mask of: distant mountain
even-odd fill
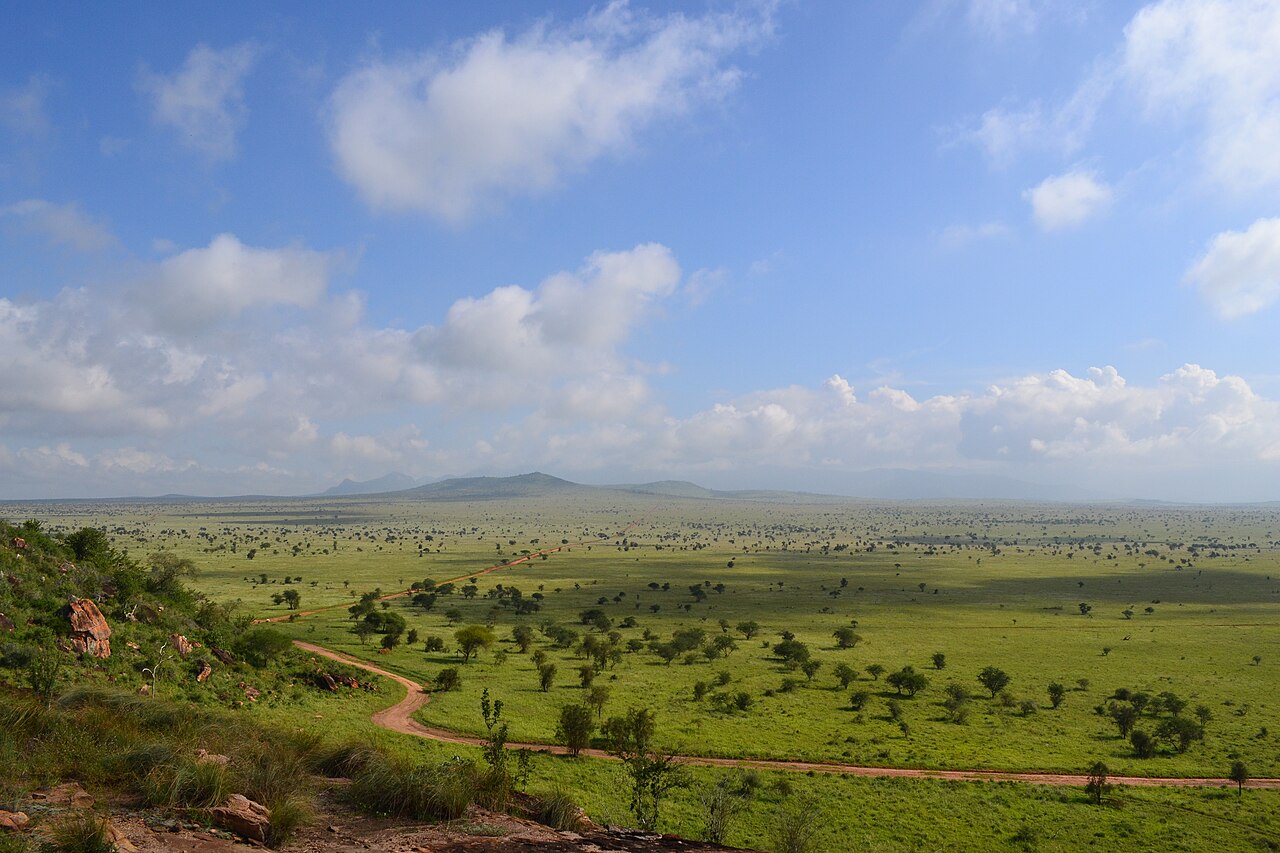
[[[393,472],[372,480],[362,481],[354,481],[348,478],[343,480],[340,484],[331,487],[319,494],[326,497],[376,494],[404,490],[414,487],[417,481],[405,474]]]
[[[388,498],[450,501],[483,500],[535,497],[557,494],[581,493],[585,494],[598,491],[598,487],[585,486],[539,472],[507,477],[474,477],[449,479],[409,489],[387,493]]]
[[[362,491],[326,492],[326,496],[361,494],[399,500],[454,501],[530,498],[554,495],[606,496],[609,492],[680,499],[797,503],[827,502],[851,499],[894,500],[984,500],[1073,501],[1097,498],[1081,491],[1065,487],[1045,486],[994,475],[941,473],[901,469],[874,469],[862,472],[813,472],[806,479],[812,491],[760,490],[715,490],[688,481],[668,480],[637,484],[583,485],[539,472],[507,477],[487,476],[452,478],[407,489],[376,489],[376,485],[389,478],[356,485]]]

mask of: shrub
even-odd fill
[[[256,627],[248,630],[235,641],[236,652],[253,666],[259,668],[265,667],[271,660],[279,656],[293,646],[289,637],[282,632],[268,627]]]

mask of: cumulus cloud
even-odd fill
[[[689,18],[679,14],[654,19],[617,0],[579,21],[561,25],[544,23],[512,38],[502,31],[490,31],[439,53],[371,62],[347,75],[333,91],[330,108],[330,140],[340,173],[374,208],[421,211],[448,220],[464,220],[480,206],[507,196],[541,191],[602,156],[628,149],[645,126],[725,96],[736,85],[741,74],[726,61],[735,51],[764,37],[770,29],[769,18],[728,13]]]
[[[150,98],[154,120],[159,124],[171,127],[179,134],[182,143],[213,160],[229,159],[236,154],[237,135],[247,121],[248,110],[244,99],[243,82],[259,55],[259,48],[251,42],[245,42],[219,51],[201,43],[192,49],[181,68],[168,76],[142,69],[138,78],[138,89]]]
[[[1280,299],[1280,218],[1259,219],[1243,232],[1231,231],[1222,232],[1212,239],[1205,254],[1187,271],[1186,279],[1199,287],[1201,294],[1223,318],[1234,319],[1261,311]]]
[[[305,307],[315,305],[325,293],[335,259],[333,255],[295,246],[277,249],[263,249],[246,246],[233,235],[223,234],[214,238],[208,247],[188,250],[163,260],[141,288],[140,295],[161,327],[183,330],[199,329],[225,319],[233,318],[252,307],[284,305]]]
[[[1280,39],[1280,6],[1270,0],[1159,0],[1143,7],[1128,22],[1117,50],[1094,61],[1071,96],[1056,105],[1037,102],[1000,105],[951,130],[950,139],[976,144],[997,164],[1006,164],[1024,151],[1041,149],[1072,156],[1088,138],[1104,101],[1116,92],[1138,98],[1148,121],[1169,122],[1189,127],[1200,149],[1206,178],[1215,185],[1243,195],[1280,184],[1280,91],[1280,64],[1274,59]],[[989,4],[995,21],[1006,11],[1016,20],[1017,3],[996,1]]]
[[[1092,173],[1080,170],[1074,170],[1065,174],[1048,177],[1036,186],[1023,192],[1023,196],[1031,205],[1034,220],[1043,231],[1054,231],[1077,227],[1106,208],[1112,199],[1113,191]]]
[[[47,115],[45,102],[50,86],[50,80],[43,75],[32,75],[23,86],[0,88],[0,123],[20,134],[31,136],[41,136],[49,131],[51,124]]]
[[[460,368],[542,373],[551,368],[562,370],[576,355],[592,354],[597,359],[608,359],[653,302],[674,292],[680,278],[680,268],[669,249],[657,244],[645,244],[628,251],[595,253],[577,273],[561,273],[545,279],[534,292],[517,285],[500,287],[480,298],[466,298],[453,303],[442,326],[419,329],[415,339],[424,354],[435,363]]]
[[[1280,42],[1280,4],[1266,0],[1163,0],[1141,9],[1126,27],[1122,74],[1144,100],[1150,114],[1182,122],[1193,119],[1201,128],[1202,151],[1208,174],[1217,184],[1242,193],[1280,185],[1280,72],[1276,49]]]
[[[24,229],[42,235],[53,244],[66,245],[81,251],[94,251],[109,247],[115,243],[115,239],[109,229],[86,214],[76,202],[58,204],[41,199],[28,199],[0,207],[0,216],[20,223]]]

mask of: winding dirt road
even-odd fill
[[[1011,781],[1047,785],[1083,787],[1087,780],[1085,775],[974,770],[937,770],[864,766],[769,759],[736,759],[699,756],[677,756],[678,762],[690,765],[822,773],[866,777],[900,777],[963,781]],[[424,725],[413,719],[413,714],[428,703],[431,697],[424,686],[408,678],[385,670],[363,660],[310,643],[295,640],[294,644],[301,650],[374,673],[397,682],[407,690],[403,700],[374,714],[371,719],[374,724],[395,732],[427,738],[447,743],[479,746],[485,743],[482,739]],[[1107,780],[1113,784],[1154,787],[1213,787],[1234,786],[1234,782],[1219,778],[1150,777],[1110,776]],[[512,743],[507,747],[561,755],[569,752],[564,747],[541,743]],[[1250,779],[1244,787],[1262,789],[1280,789],[1280,778]],[[615,760],[614,756],[602,750],[585,748],[581,754],[596,758]]]

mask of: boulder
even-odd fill
[[[209,678],[212,672],[212,666],[207,662],[203,663],[201,671],[196,676],[197,683],[203,683]]]
[[[235,658],[228,652],[216,646],[209,646],[211,653],[222,663],[229,666],[235,664]]]
[[[27,814],[21,811],[11,812],[0,809],[0,830],[10,831],[15,832],[24,830],[29,825],[29,818]]]
[[[109,640],[112,630],[100,610],[92,600],[73,597],[68,604],[69,615],[72,631],[69,640],[71,649],[82,655],[89,655],[95,658],[103,659],[110,658],[111,650]]]
[[[210,813],[214,824],[249,840],[261,843],[265,843],[270,824],[270,810],[240,794],[233,794],[224,805],[213,808]]]
[[[185,657],[190,654],[193,648],[191,642],[184,636],[176,633],[169,636],[169,641],[172,647],[178,652],[180,656]]]
[[[56,805],[67,805],[79,809],[88,809],[94,805],[94,798],[77,782],[68,782],[43,791],[34,792],[30,796],[30,800]]]

